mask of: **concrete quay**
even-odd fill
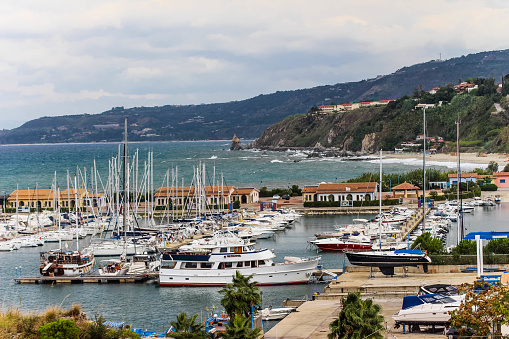
[[[282,320],[265,334],[264,338],[281,338],[298,339],[303,338],[326,339],[329,332],[329,324],[338,317],[341,305],[341,299],[351,292],[361,292],[361,296],[371,298],[382,307],[381,314],[385,317],[387,331],[385,337],[394,337],[399,338],[406,337],[419,339],[424,338],[445,338],[443,330],[438,327],[436,332],[432,333],[431,328],[421,327],[422,332],[404,333],[402,327],[395,329],[392,315],[401,309],[402,300],[405,295],[416,294],[421,286],[441,283],[458,286],[464,283],[472,283],[477,279],[475,273],[440,273],[428,274],[416,271],[407,271],[405,278],[401,271],[392,277],[384,275],[378,271],[373,273],[373,278],[369,277],[369,271],[346,272],[339,276],[326,287],[323,294],[315,295],[314,300],[305,302],[294,312]]]

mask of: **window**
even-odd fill
[[[238,268],[242,268],[243,266],[243,262],[238,262],[236,267]]]
[[[197,263],[195,262],[188,262],[184,263],[184,264],[183,268],[188,269],[196,269],[197,267]]]
[[[250,266],[250,261],[246,261],[245,263],[245,267],[250,267],[251,265]]]
[[[501,183],[505,183],[505,179],[501,179],[500,182]]]
[[[222,253],[226,253],[228,250],[229,249],[225,247],[221,247],[223,248],[220,248],[220,252]]]
[[[175,262],[173,261],[163,261],[161,267],[162,268],[169,269],[173,269],[175,266]]]
[[[233,263],[231,262],[225,262],[225,268],[232,268],[233,267]]]
[[[234,253],[242,253],[242,247],[234,247]]]
[[[265,265],[265,261],[263,260],[259,260],[258,263],[259,266],[261,266]]]
[[[205,269],[211,269],[212,267],[212,263],[201,263],[200,266],[200,268]]]

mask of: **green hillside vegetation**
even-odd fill
[[[444,147],[443,151],[454,151],[456,146],[457,121],[461,122],[459,131],[460,145],[461,149],[496,151],[504,152],[509,150],[509,115],[507,111],[508,82],[501,93],[497,93],[498,86],[493,78],[470,78],[466,81],[479,87],[468,93],[455,93],[452,84],[442,87],[433,95],[416,88],[412,96],[405,96],[388,104],[384,107],[376,107],[360,108],[355,110],[325,114],[318,113],[316,108],[310,109],[308,113],[291,116],[276,124],[269,127],[255,143],[256,147],[313,147],[318,143],[324,147],[335,147],[343,150],[373,152],[379,149],[390,150],[400,146],[402,142],[416,140],[417,135],[423,134],[423,109],[414,109],[418,103],[436,104],[435,108],[426,109],[427,136],[439,136],[452,143],[446,148],[443,144],[434,146]],[[495,103],[500,104],[503,109],[498,113],[495,108]]]
[[[128,132],[131,141],[191,140],[204,139],[231,139],[234,134],[245,139],[255,139],[269,126],[289,116],[307,112],[310,107],[328,104],[332,102],[341,103],[400,98],[413,92],[421,93],[421,89],[428,90],[439,85],[445,86],[449,83],[457,83],[459,78],[464,79],[473,76],[480,78],[487,78],[493,75],[497,79],[508,73],[509,50],[477,53],[447,60],[433,60],[400,69],[390,74],[360,81],[264,94],[245,100],[222,103],[191,105],[170,105],[150,107],[135,107],[131,108],[117,107],[99,114],[83,114],[41,118],[30,121],[15,129],[0,131],[0,144],[31,143],[43,143],[121,141],[122,137],[124,118],[128,118]],[[359,125],[355,115],[346,120],[346,124],[357,124],[359,132],[379,132],[382,126],[374,120],[366,124],[370,118],[376,119],[380,118],[380,109],[367,110],[364,122]],[[359,148],[363,139],[356,134],[349,134],[346,139],[348,148]],[[306,145],[319,137],[309,131],[304,141],[294,141],[295,144]],[[509,139],[509,131],[503,131],[498,144],[506,144]],[[394,143],[395,137],[385,137],[383,142]],[[347,130],[350,126],[340,126],[338,133]],[[96,125],[120,124],[104,128]],[[339,141],[335,136],[331,134],[335,144]],[[407,132],[400,132],[402,137],[411,133]],[[6,111],[1,114],[12,114]],[[413,114],[408,117],[414,119]]]

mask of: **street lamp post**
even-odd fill
[[[425,215],[426,207],[426,199],[425,195],[426,189],[426,169],[425,165],[426,147],[426,121],[425,116],[426,108],[423,108],[423,138],[424,136],[423,145],[423,207],[422,231],[424,232],[425,228],[425,221],[426,213]]]

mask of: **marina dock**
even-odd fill
[[[97,284],[108,283],[142,283],[151,280],[155,280],[158,276],[155,274],[147,274],[143,275],[135,275],[113,276],[90,275],[78,276],[64,276],[52,277],[48,276],[26,277],[15,278],[14,281],[20,284],[51,284],[55,283],[62,284],[84,284],[93,283]]]
[[[442,331],[439,327],[434,334],[431,328],[422,327],[422,332],[405,334],[402,327],[394,330],[394,321],[391,316],[401,308],[403,296],[416,294],[421,286],[440,283],[458,286],[464,283],[473,283],[476,279],[476,273],[439,273],[435,274],[415,273],[408,273],[406,278],[400,274],[393,277],[384,276],[381,272],[376,272],[373,278],[369,279],[369,272],[352,272],[343,274],[336,279],[325,289],[325,293],[314,296],[312,301],[307,301],[297,308],[297,312],[291,313],[277,324],[264,335],[265,339],[286,338],[296,339],[301,338],[326,339],[329,332],[329,324],[338,317],[341,307],[341,298],[345,298],[349,292],[361,292],[361,296],[371,298],[382,307],[381,313],[385,319],[388,330],[385,337],[395,336],[399,338],[406,335],[416,338],[431,338],[429,336],[445,338]]]

